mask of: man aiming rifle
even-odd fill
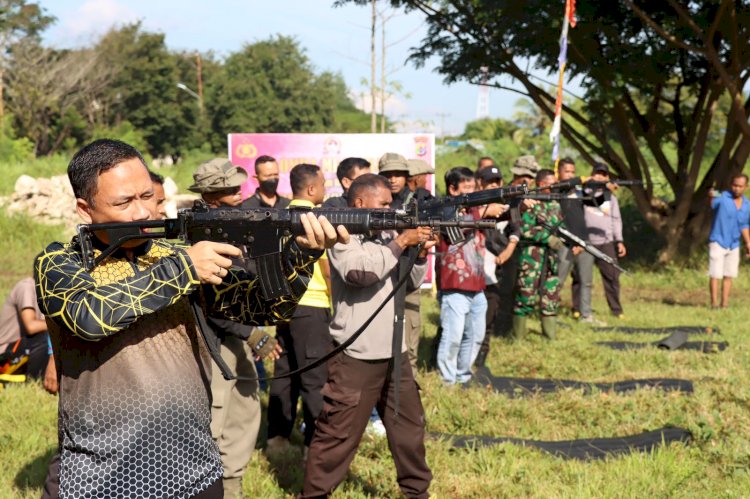
[[[401,490],[406,497],[427,498],[432,475],[425,459],[424,434],[424,412],[408,358],[406,344],[399,328],[397,307],[404,305],[391,299],[359,337],[348,347],[330,361],[328,379],[323,389],[324,403],[310,447],[301,497],[327,497],[345,477],[373,408],[376,407],[385,427]],[[412,290],[420,285],[427,270],[426,251],[435,244],[430,229],[423,227],[400,232],[389,231],[374,235],[355,235],[348,244],[337,245],[329,253],[334,314],[330,329],[333,340],[342,345],[352,338],[363,317],[368,315],[394,290],[395,276],[403,274]],[[392,201],[390,185],[386,179],[378,175],[367,174],[357,178],[351,185],[348,198],[350,208],[385,209]],[[399,256],[412,247],[417,248],[416,259],[410,267],[400,269]]]
[[[207,240],[186,247],[161,240],[130,239],[91,268],[84,264],[79,237],[67,244],[53,243],[35,259],[36,295],[52,339],[60,384],[59,414],[60,498],[99,497],[223,497],[222,466],[217,446],[211,437],[209,395],[210,359],[197,331],[191,301],[212,315],[249,324],[266,324],[288,317],[307,285],[315,261],[325,249],[349,238],[344,228],[335,229],[326,219],[303,213],[304,234],[288,241],[281,266],[290,294],[266,301],[260,294],[254,277],[233,266],[231,258],[241,256],[239,248]],[[142,155],[130,145],[105,138],[89,144],[75,154],[68,168],[78,213],[86,223],[148,222],[157,212],[152,183]],[[107,232],[94,232],[89,239],[94,256],[110,243]]]

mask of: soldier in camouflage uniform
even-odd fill
[[[526,318],[533,313],[539,302],[543,335],[549,339],[554,339],[556,331],[556,317],[559,300],[559,286],[557,253],[563,242],[548,229],[542,226],[541,221],[555,227],[563,223],[559,204],[555,201],[538,203],[521,215],[521,249],[513,312],[513,335],[516,340],[523,338],[526,333]],[[540,170],[536,177],[537,187],[543,187],[555,182],[554,172],[550,170]]]

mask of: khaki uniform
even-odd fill
[[[419,343],[422,328],[420,308],[421,298],[420,290],[416,290],[407,294],[405,300],[404,327],[404,335],[408,352],[409,361],[411,365],[413,374],[417,372],[417,366]]]
[[[211,433],[219,447],[223,469],[225,498],[240,497],[241,480],[256,444],[261,422],[261,410],[258,381],[234,380],[224,379],[216,363],[212,363],[211,391],[213,398],[211,408]],[[232,336],[226,336],[221,345],[221,356],[228,366],[239,377],[257,378],[253,352],[245,340]]]

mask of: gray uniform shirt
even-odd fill
[[[339,344],[347,340],[370,316],[394,288],[395,280],[394,276],[402,250],[393,240],[395,233],[382,232],[377,238],[367,238],[363,236],[352,236],[348,244],[336,244],[329,252],[329,261],[331,268],[332,300],[334,308],[334,314],[330,327],[331,336]],[[392,343],[395,313],[394,303],[391,299],[364,332],[345,352],[349,356],[366,361],[392,358]],[[415,264],[410,274],[409,288],[414,289],[422,283],[426,275],[427,265],[426,261]],[[401,348],[402,352],[407,352],[405,338]]]

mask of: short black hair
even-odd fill
[[[558,163],[558,166],[562,166],[564,164],[570,164],[575,166],[575,162],[572,158],[568,157],[566,157],[561,159],[560,159]]]
[[[467,167],[463,166],[458,166],[452,168],[446,172],[444,178],[447,191],[451,187],[458,188],[461,183],[475,178],[473,171]]]
[[[156,173],[150,170],[149,171],[149,175],[151,179],[152,183],[156,183],[162,185],[164,185],[165,179],[162,175]]]
[[[357,197],[361,195],[362,191],[369,190],[373,190],[381,187],[388,190],[390,193],[390,184],[386,178],[378,174],[368,173],[370,174],[365,174],[358,177],[353,181],[350,187],[348,196],[349,206],[354,206],[354,202]]]
[[[299,195],[317,176],[320,169],[317,165],[304,163],[294,166],[290,171],[290,183],[293,195]]]
[[[97,184],[99,175],[125,161],[136,158],[146,167],[146,163],[141,153],[134,147],[121,141],[112,139],[100,139],[86,145],[75,154],[68,165],[67,172],[75,197],[83,199],[93,207],[93,199],[97,191]]]
[[[536,176],[535,181],[538,185],[541,182],[549,176],[555,176],[555,174],[553,170],[549,169],[542,169],[537,172]]]
[[[343,178],[349,177],[355,168],[370,168],[371,166],[370,162],[363,158],[355,157],[348,157],[340,162],[337,168],[337,177],[340,183],[342,182]]]
[[[254,164],[256,168],[259,164],[261,164],[269,162],[277,162],[277,161],[274,157],[267,155],[261,155],[256,159]]]
[[[732,176],[730,180],[732,182],[736,179],[742,178],[744,179],[746,184],[748,183],[748,175],[747,175],[743,173],[739,173]]]

